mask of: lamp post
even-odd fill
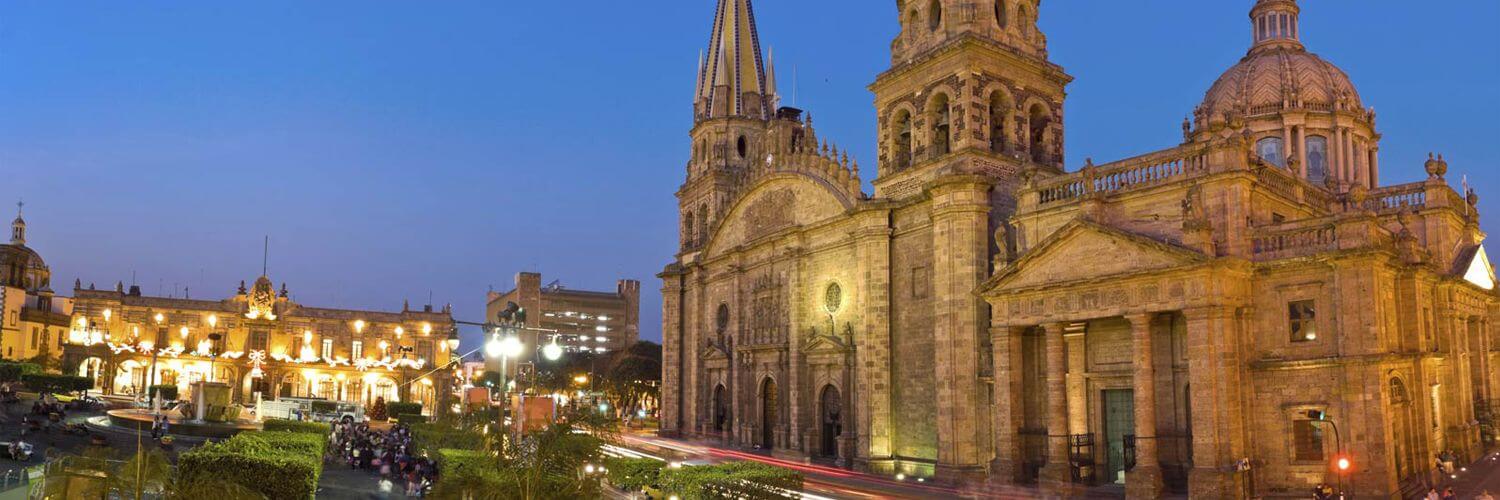
[[[151,367],[146,382],[146,390],[153,401],[158,395],[150,390],[155,383],[158,357],[158,351],[155,341],[150,345],[151,353]],[[165,318],[162,313],[156,313],[153,318],[157,325],[157,341],[164,340],[166,333],[166,329],[163,323]],[[153,408],[157,407],[153,403]]]
[[[207,380],[213,383],[214,379],[216,358],[220,350],[218,343],[222,336],[216,329],[218,319],[216,315],[211,314],[207,319],[210,327],[210,331],[208,338],[210,341],[210,369]]]

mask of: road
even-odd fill
[[[810,500],[847,499],[908,499],[963,498],[1028,499],[1038,498],[1037,489],[1021,487],[1003,488],[959,489],[943,485],[929,484],[908,478],[903,480],[860,473],[841,468],[784,460],[761,454],[719,447],[699,442],[687,442],[640,434],[626,434],[621,436],[621,444],[630,450],[671,461],[711,464],[739,460],[756,461],[800,471],[804,474],[804,498]]]

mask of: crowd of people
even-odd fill
[[[406,496],[422,496],[436,480],[437,466],[430,458],[416,456],[411,452],[412,440],[410,431],[405,425],[397,424],[384,431],[373,429],[365,422],[340,422],[334,424],[331,432],[329,449],[334,459],[341,460],[351,468],[377,473],[383,482],[388,481],[392,484],[404,484]]]

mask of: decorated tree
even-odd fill
[[[370,410],[368,415],[371,420],[378,421],[384,421],[388,419],[386,402],[383,397],[377,397]]]

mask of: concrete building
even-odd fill
[[[0,244],[0,358],[11,360],[32,359],[42,354],[54,359],[60,356],[65,333],[69,328],[72,300],[65,297],[57,297],[50,286],[50,269],[36,251],[26,246],[26,223],[20,210],[12,223],[11,237],[8,244]]]
[[[618,280],[615,291],[591,291],[570,289],[555,281],[544,285],[540,273],[523,272],[516,275],[514,288],[504,293],[490,292],[486,299],[486,321],[496,321],[499,313],[512,303],[524,308],[527,314],[527,326],[547,332],[525,331],[519,332],[526,351],[517,361],[522,363],[533,359],[537,349],[555,340],[567,353],[587,352],[601,354],[623,350],[639,340],[639,323],[640,283],[636,280]]]
[[[1392,168],[1427,171],[1424,182],[1382,186],[1375,112],[1364,105],[1347,74],[1303,47],[1297,1],[1249,1],[1253,43],[1243,60],[1225,72],[1182,126],[1182,144],[1132,158],[1064,171],[1063,109],[1069,76],[1048,58],[1046,37],[1037,27],[1038,0],[897,2],[902,30],[890,46],[892,66],[874,81],[880,157],[873,194],[862,192],[858,165],[815,133],[810,115],[779,105],[771,57],[762,57],[750,0],[720,0],[698,80],[687,178],[678,190],[681,249],[663,272],[663,433],[758,447],[791,458],[826,458],[858,469],[964,483],[1039,483],[1047,494],[1066,496],[1090,486],[1113,486],[1138,499],[1181,491],[1199,499],[1295,494],[1341,477],[1362,496],[1396,498],[1435,477],[1434,459],[1444,452],[1472,460],[1493,443],[1500,339],[1492,322],[1500,307],[1478,223],[1478,194],[1451,189],[1442,157]],[[1342,474],[1332,466],[1342,456],[1354,465]]]

